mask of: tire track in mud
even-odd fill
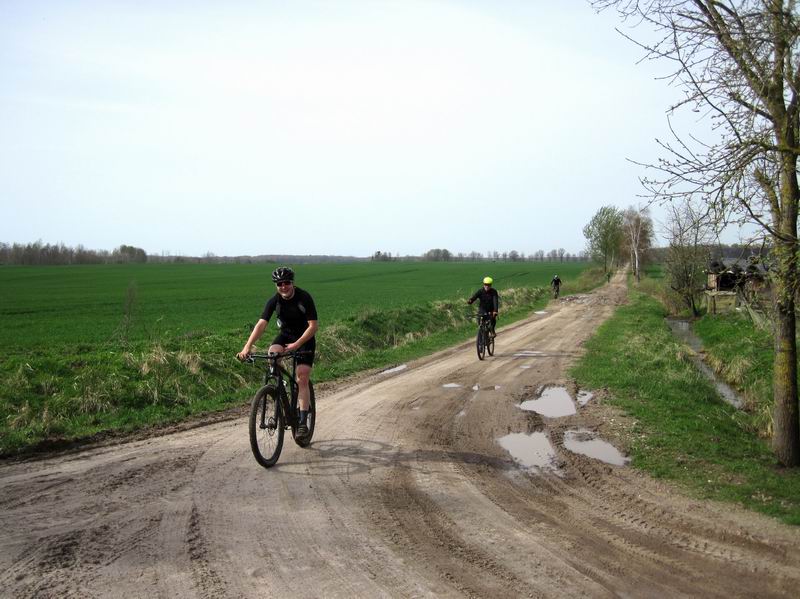
[[[226,586],[223,580],[215,570],[211,562],[215,558],[210,553],[204,536],[197,506],[193,504],[191,510],[186,537],[187,549],[192,570],[192,575],[197,589],[201,597],[212,599],[213,598],[226,596]]]

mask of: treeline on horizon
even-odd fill
[[[111,251],[87,249],[82,245],[71,247],[64,244],[48,244],[38,241],[33,243],[23,244],[17,243],[11,244],[0,242],[0,265],[73,265],[98,264],[189,263],[251,263],[290,261],[296,263],[364,261],[368,259],[349,256],[309,255],[302,256],[286,255],[268,255],[227,257],[217,256],[210,252],[198,257],[177,255],[156,255],[148,254],[141,248],[123,244]]]
[[[61,265],[163,263],[234,263],[238,264],[284,262],[296,264],[307,263],[370,261],[451,261],[455,262],[476,261],[541,261],[585,261],[590,259],[586,251],[574,255],[562,249],[554,249],[546,253],[542,250],[527,254],[513,250],[509,252],[489,251],[485,255],[479,252],[457,253],[438,248],[429,250],[420,256],[392,256],[391,252],[378,251],[368,257],[325,255],[298,255],[276,254],[233,256],[218,256],[210,252],[201,256],[157,255],[148,254],[141,248],[123,244],[111,251],[86,249],[82,244],[72,248],[62,243],[56,244],[44,243],[40,240],[25,244],[15,243],[11,244],[0,242],[0,265]]]
[[[419,256],[393,256],[391,252],[378,251],[368,257],[325,255],[303,255],[269,254],[253,256],[218,256],[210,252],[200,256],[162,255],[149,255],[141,248],[123,244],[111,251],[88,249],[81,245],[72,247],[62,244],[47,244],[40,241],[26,244],[0,242],[0,265],[60,265],[160,263],[232,263],[239,264],[289,262],[294,264],[311,263],[369,261],[442,261],[446,262],[505,261],[569,262],[587,261],[591,258],[586,250],[573,254],[561,248],[548,251],[539,250],[528,254],[514,250],[507,252],[490,251],[485,254],[475,251],[467,253],[461,252],[455,253],[443,248],[432,249]],[[727,245],[722,244],[709,248],[716,257],[742,257],[753,252],[753,247],[735,244]],[[650,248],[648,262],[661,262],[668,248]]]

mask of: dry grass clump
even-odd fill
[[[153,372],[157,372],[167,366],[169,362],[167,352],[158,343],[152,347],[149,353],[143,355],[139,363],[139,367],[141,374],[146,376]]]
[[[17,370],[9,376],[6,380],[5,386],[8,388],[18,390],[27,390],[31,388],[31,384],[30,377],[33,372],[32,368],[29,365],[25,364],[19,366]]]
[[[753,365],[750,359],[741,355],[737,355],[724,367],[723,372],[726,381],[740,388],[741,388],[748,372],[752,369]]]
[[[349,328],[343,323],[337,322],[324,327],[317,335],[317,341],[322,352],[340,356],[352,356],[363,352],[363,348],[352,342],[352,336]]]
[[[202,359],[198,353],[194,352],[178,351],[176,355],[176,358],[179,364],[183,366],[187,371],[194,375],[198,375],[202,369],[203,363]]]
[[[9,416],[7,420],[8,427],[13,430],[21,430],[29,426],[32,414],[32,410],[29,402],[26,401],[20,405],[16,412]]]

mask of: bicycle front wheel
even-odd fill
[[[490,356],[494,356],[495,342],[495,337],[492,331],[487,331],[486,335],[487,339],[486,345],[487,351]]]
[[[297,445],[301,447],[307,447],[311,442],[314,432],[316,420],[316,414],[315,395],[313,387],[313,383],[309,381],[310,399],[309,412],[307,416],[307,420],[308,434],[302,437],[295,435],[294,439]]]
[[[483,360],[485,356],[486,348],[485,339],[484,335],[485,335],[483,327],[480,327],[477,334],[476,343],[476,347],[479,360]]]
[[[278,391],[274,385],[266,385],[257,392],[252,401],[249,423],[249,432],[251,448],[256,461],[263,467],[268,468],[276,463],[280,455],[284,437],[284,417],[278,397]]]

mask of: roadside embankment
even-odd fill
[[[665,312],[661,304],[650,296],[630,290],[630,305],[621,307],[586,345],[587,353],[571,372],[582,388],[607,389],[607,402],[618,408],[631,421],[618,432],[628,446],[633,465],[657,477],[676,481],[699,497],[733,502],[779,518],[788,523],[800,525],[800,471],[783,469],[778,466],[766,441],[753,432],[749,415],[722,401],[707,378],[698,371],[691,359],[691,350],[673,337],[664,320]]]

